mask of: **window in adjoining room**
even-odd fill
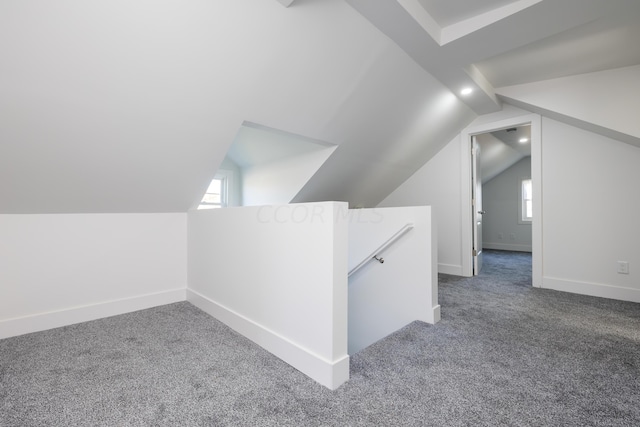
[[[522,178],[520,181],[520,195],[519,218],[519,222],[524,224],[531,223],[533,215],[532,202],[532,182],[531,178]]]

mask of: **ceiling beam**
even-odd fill
[[[477,114],[486,114],[501,110],[501,104],[493,92],[493,88],[476,68],[472,67],[462,59],[458,58],[454,50],[453,54],[450,47],[444,50],[432,36],[399,2],[384,0],[347,0],[348,3],[390,38],[411,57],[425,70],[458,96],[463,88],[469,88],[473,90],[473,95],[459,98]]]
[[[630,16],[637,7],[638,0],[613,0],[609,3],[598,0],[557,0],[553,2],[534,0],[517,0],[506,6],[443,28],[434,20],[419,0],[346,0],[351,6],[391,39],[421,66],[426,71],[447,87],[478,115],[501,110],[501,101],[496,95],[492,84],[474,64],[593,21],[603,15],[614,2],[618,8],[624,6]],[[472,94],[465,96],[460,95],[463,88],[472,90]]]

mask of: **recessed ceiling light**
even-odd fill
[[[462,94],[460,95],[468,95],[472,93],[473,91],[473,89],[469,87],[465,88],[463,88],[460,93]]]
[[[526,138],[523,138],[519,139],[520,144],[521,143],[525,143],[529,141],[529,139],[525,137]]]

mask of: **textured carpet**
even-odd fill
[[[329,391],[186,302],[0,341],[0,426],[202,426],[246,425],[345,426],[371,425],[380,426],[496,426],[566,426],[581,425],[640,426],[640,305],[531,288],[530,255],[489,251],[482,276],[469,279],[440,275],[441,322],[434,326],[417,321],[351,357],[351,380],[336,391]]]

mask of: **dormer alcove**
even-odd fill
[[[285,204],[291,202],[302,188],[336,149],[337,145],[245,121],[239,129],[226,155],[197,209],[232,206],[252,206],[270,204]]]

